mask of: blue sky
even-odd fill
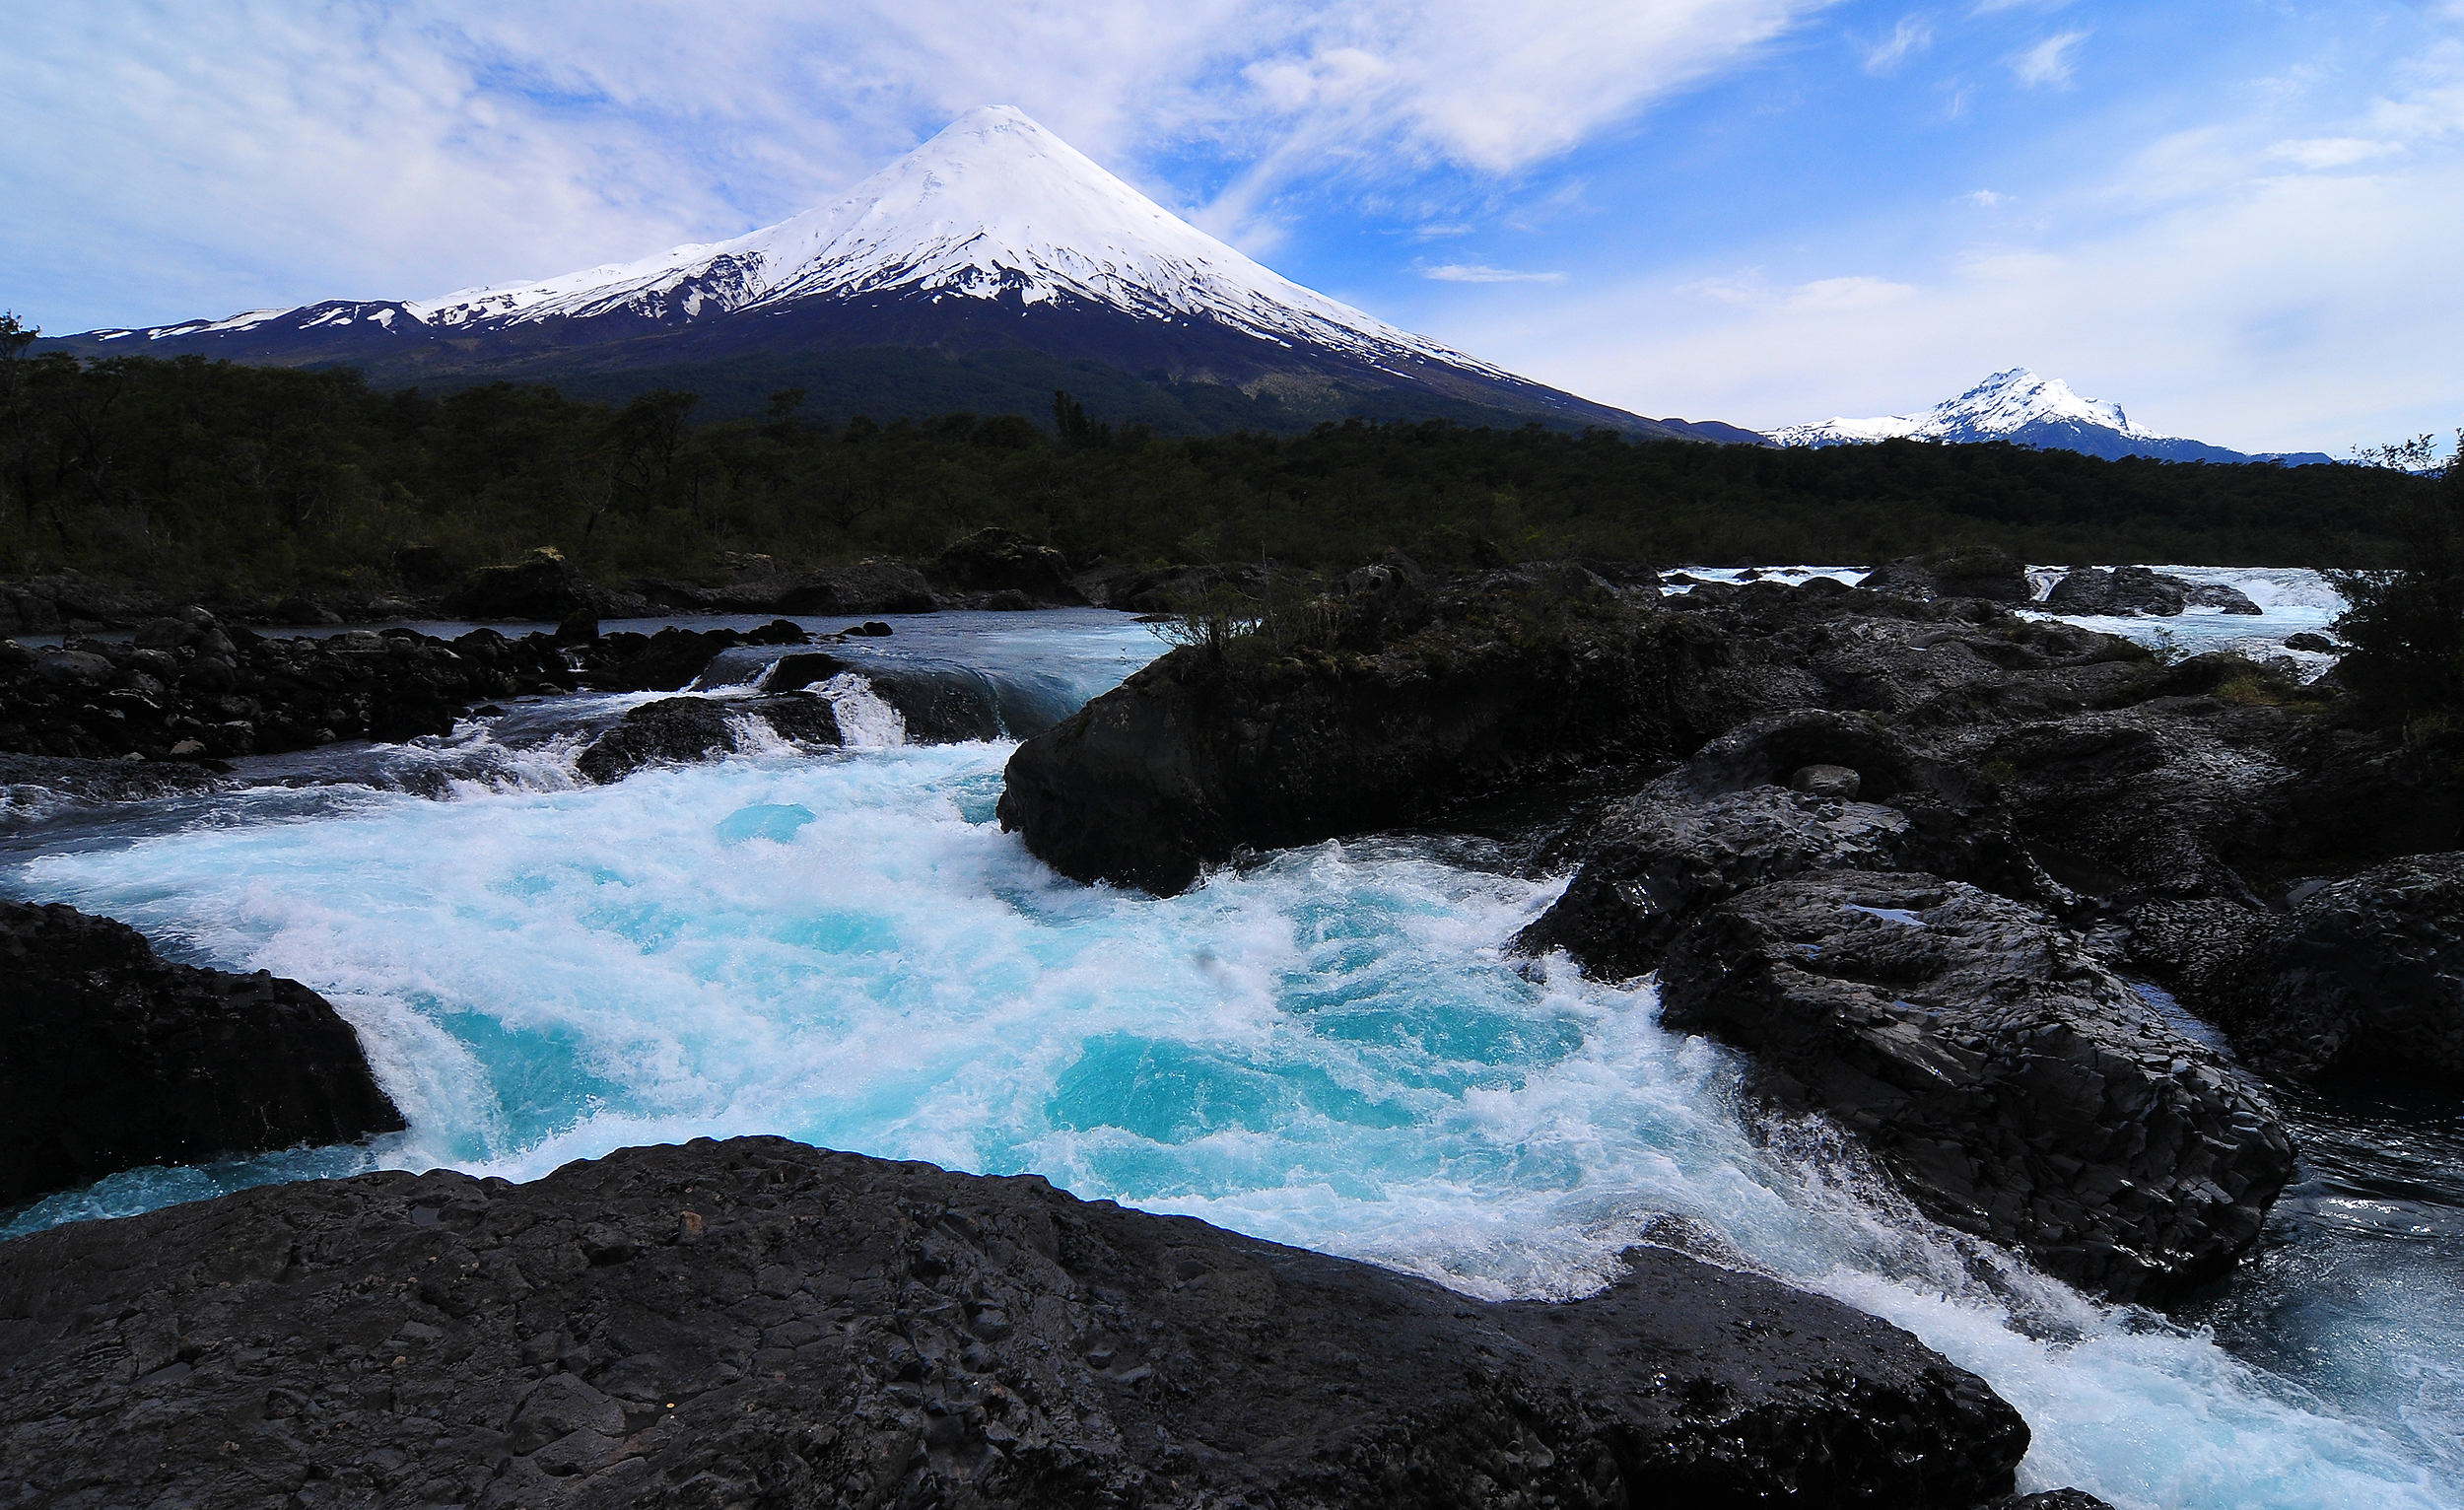
[[[2084,0],[1974,0],[1945,5],[1761,0],[1307,5],[1280,0],[738,3],[263,0],[219,5],[0,0],[12,56],[0,72],[0,303],[57,332],[347,297],[409,297],[574,268],[752,229],[831,197],[975,103],[1016,103],[1160,200],[1301,281],[1533,377],[1637,411],[1763,425],[1918,409],[2003,367],[2029,365],[2160,429],[2246,448],[2334,450],[2464,423],[2464,0],[2136,5]]]

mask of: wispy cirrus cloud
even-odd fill
[[[1929,48],[1935,38],[1932,24],[1921,16],[1911,15],[1899,20],[1889,36],[1866,49],[1864,61],[1865,70],[1872,74],[1885,74],[1894,70],[1911,55]]]
[[[2069,86],[2076,76],[2078,52],[2090,34],[2085,31],[2073,31],[2046,38],[2011,60],[2013,71],[2022,85],[2029,88],[2060,88]]]
[[[1477,264],[1445,264],[1424,269],[1420,275],[1425,279],[1442,282],[1494,284],[1507,283],[1562,283],[1566,274],[1555,271],[1524,271]]]

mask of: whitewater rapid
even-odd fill
[[[445,773],[421,795],[367,786],[264,787],[52,830],[0,852],[0,892],[71,903],[132,923],[173,955],[306,980],[355,1024],[410,1128],[364,1150],[304,1150],[183,1170],[136,1170],[18,1212],[7,1232],[143,1209],[270,1179],[445,1165],[521,1180],[624,1145],[757,1132],[984,1173],[1041,1172],[1068,1190],[1407,1270],[1481,1296],[1574,1296],[1604,1283],[1627,1245],[1658,1241],[1832,1294],[1896,1322],[1995,1384],[2035,1431],[2023,1486],[2083,1485],[2125,1507],[2461,1505],[2455,1324],[2432,1322],[2370,1344],[2392,1373],[2339,1391],[2332,1375],[2251,1367],[2210,1334],[2133,1309],[2104,1307],[1916,1216],[1815,1124],[1762,1124],[1738,1099],[1736,1059],[1710,1042],[1662,1031],[1650,986],[1608,988],[1500,949],[1563,885],[1512,874],[1481,841],[1437,835],[1384,837],[1292,851],[1170,900],[1066,882],[992,821],[1008,743],[807,752],[782,745],[593,789],[571,779],[571,741],[509,749],[478,725],[417,758]],[[1109,640],[985,648],[1084,683],[1118,678],[1127,640]]]

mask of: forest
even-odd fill
[[[357,371],[261,368],[188,358],[28,356],[31,332],[0,323],[0,575],[69,569],[208,601],[354,587],[423,590],[465,571],[552,545],[595,577],[713,579],[729,551],[817,566],[877,556],[924,557],[988,524],[1020,530],[1081,562],[1273,562],[1335,570],[1397,546],[1437,566],[1563,556],[1674,564],[1864,563],[1961,544],[1994,543],[2035,562],[2378,566],[2395,559],[2397,519],[2429,484],[2392,467],[2109,461],[2053,449],[1906,443],[1819,449],[1631,441],[1613,432],[1349,421],[1287,437],[1241,433],[1174,437],[1091,417],[1065,393],[1038,416],[954,414],[806,424],[799,390],[777,391],[760,417],[698,424],[696,394],[656,390],[618,405],[569,397],[546,385],[501,383],[446,392],[376,389]]]

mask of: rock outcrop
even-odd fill
[[[264,1188],[120,1221],[72,1224],[0,1246],[1,1505],[151,1503],[173,1489],[183,1505],[705,1505],[1222,1506],[1634,1505],[1973,1506],[2010,1492],[2027,1428],[1990,1389],[1888,1325],[1837,1303],[1659,1249],[1633,1250],[1627,1277],[1575,1303],[1483,1303],[1388,1270],[1061,1195],[1036,1178],[988,1179],[750,1138],[622,1151],[522,1187],[439,1171]]]
[[[2006,552],[1991,546],[1959,547],[1923,557],[1907,557],[1879,567],[1860,583],[1863,589],[1922,601],[1938,598],[1974,598],[2007,603],[2024,603],[2031,597],[2023,564]]]
[[[1669,946],[1711,906],[1735,893],[1801,873],[1840,869],[1924,871],[2038,902],[2065,903],[2069,895],[2035,865],[1983,779],[1919,755],[1876,721],[1853,715],[1803,713],[1752,721],[1710,742],[1684,767],[1607,808],[1582,838],[1582,864],[1559,900],[1517,939],[1526,953],[1564,948],[1590,975],[1613,981],[1657,970]]]
[[[578,772],[592,782],[609,785],[649,765],[693,763],[740,749],[739,721],[760,720],[780,736],[802,744],[836,746],[843,737],[831,703],[807,692],[788,692],[751,699],[716,700],[692,697],[668,698],[630,709],[616,726],[596,738],[577,759]]]
[[[164,962],[134,928],[67,907],[0,902],[0,1205],[143,1165],[195,1163],[219,1154],[345,1142],[404,1127],[400,1116],[371,1074],[354,1029],[308,987],[267,974],[240,975]]]
[[[1272,626],[1225,651],[1203,644],[1178,650],[1021,747],[1007,767],[999,821],[1061,873],[1174,893],[1240,849],[1280,847],[1416,820],[1466,797],[1596,764],[1670,761],[1753,709],[1745,681],[1726,678],[1727,650],[1688,618],[1631,598],[1577,567],[1526,567],[1432,587],[1404,563],[1363,569],[1335,594],[1294,612],[1292,636],[1279,646]]]
[[[1917,1203],[1940,1221],[2023,1251],[2050,1273],[2120,1299],[2162,1299],[2221,1273],[2257,1237],[2267,1210],[2292,1174],[2293,1149],[2271,1105],[2214,1052],[2180,1033],[2042,912],[1971,886],[1927,875],[1838,871],[1774,880],[1710,906],[1673,944],[1660,970],[1664,1023],[1676,1029],[1710,1032],[1752,1053],[1756,1085],[1783,1104],[1823,1111],[1862,1136]]]
[[[2464,1083],[2464,854],[2408,856],[2337,881],[2313,880],[2294,889],[2284,908],[2250,907],[2223,899],[2154,900],[2132,913],[2134,955],[2171,979],[2184,1003],[2225,1031],[2241,1055],[2277,1074],[2303,1079],[2328,1074],[2363,1074]]]
[[[2264,611],[2245,594],[2229,585],[2194,583],[2144,567],[2128,566],[2110,569],[2075,568],[2051,588],[2044,605],[2049,611],[2063,614],[2128,616],[2178,616],[2188,607],[2216,608],[2230,614],[2259,615]]]
[[[1084,595],[1072,584],[1068,560],[1061,551],[1010,530],[988,527],[948,546],[937,559],[938,570],[962,591],[987,593],[1021,592],[1032,602],[1076,603],[1084,601]]]
[[[102,627],[129,627],[163,613],[162,601],[149,593],[112,584],[70,571],[0,583],[0,635],[60,633],[79,623]]]

